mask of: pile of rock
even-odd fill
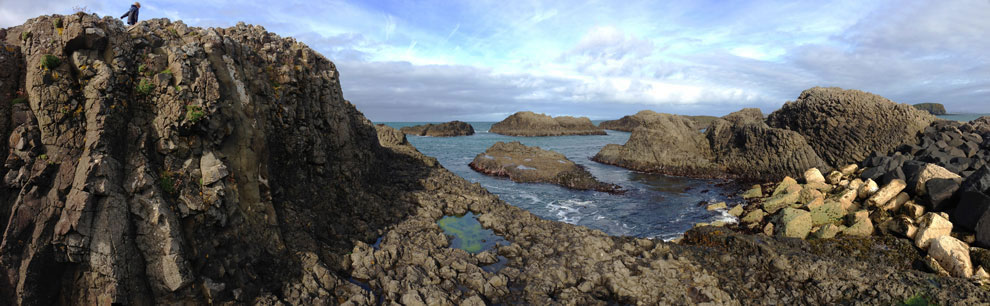
[[[407,127],[403,127],[399,130],[406,134],[420,136],[443,137],[464,136],[473,135],[475,132],[473,128],[470,124],[460,121],[451,121],[446,123],[418,125]]]
[[[759,184],[744,194],[743,198],[759,198],[753,205],[748,205],[741,215],[740,226],[770,235],[803,239],[829,239],[838,236],[868,237],[875,234],[882,235],[892,234],[913,240],[916,247],[927,252],[925,263],[936,273],[985,281],[990,277],[984,269],[990,268],[990,262],[980,258],[971,258],[971,253],[990,254],[988,250],[968,246],[975,241],[975,236],[962,232],[953,232],[953,224],[945,212],[936,212],[922,204],[929,201],[923,195],[934,193],[941,181],[959,182],[961,177],[935,164],[924,164],[910,182],[897,177],[882,185],[869,178],[864,180],[858,177],[870,169],[861,170],[854,163],[824,175],[815,167],[804,172],[803,184],[787,176],[765,198]]]

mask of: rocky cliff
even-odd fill
[[[304,304],[482,305],[492,303],[634,304],[733,303],[832,303],[853,301],[891,304],[922,292],[947,303],[971,303],[989,298],[983,290],[957,279],[925,275],[856,258],[836,258],[832,248],[748,236],[722,231],[694,232],[686,245],[606,235],[599,231],[541,219],[452,174],[410,146],[401,131],[371,124],[343,97],[334,64],[291,38],[282,38],[255,25],[202,29],[162,19],[144,21],[129,30],[117,19],[80,14],[67,16],[42,16],[0,32],[0,124],[9,153],[2,169],[0,267],[0,300],[13,304]],[[470,212],[511,244],[475,255],[453,248],[435,221],[442,216]],[[878,258],[890,248],[877,245],[858,251]],[[489,268],[496,255],[506,258],[503,269]]]
[[[912,106],[920,110],[925,111],[933,115],[942,115],[946,114],[946,110],[943,104],[937,103],[919,103],[917,104],[913,104]]]

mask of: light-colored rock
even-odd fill
[[[929,180],[937,178],[951,179],[961,183],[962,177],[938,165],[929,163],[930,164],[925,164],[919,172],[915,182],[913,180],[911,188],[917,196],[922,196],[927,194],[926,184]]]
[[[948,235],[944,235],[933,239],[930,244],[928,254],[939,262],[940,266],[947,270],[952,276],[966,278],[970,278],[973,274],[973,268],[969,253],[969,246],[957,239]]]
[[[767,223],[765,227],[764,225],[763,233],[768,236],[772,236],[774,232],[774,224],[772,223]]]
[[[842,230],[842,234],[849,236],[867,237],[872,235],[874,229],[872,221],[869,217],[869,213],[865,210],[862,210],[849,215],[849,225],[846,229]]]
[[[213,152],[205,152],[200,160],[200,167],[202,175],[202,186],[210,185],[220,180],[230,174],[223,162],[218,159]]]
[[[761,186],[757,184],[758,185],[754,185],[748,190],[741,195],[743,199],[745,199],[758,198],[763,197],[762,188]]]
[[[743,206],[741,205],[736,205],[731,209],[727,212],[731,215],[735,217],[740,217],[744,211]]]
[[[763,202],[763,209],[769,214],[773,214],[781,209],[797,203],[800,196],[800,192],[784,192],[771,197],[767,199]]]
[[[913,218],[906,216],[899,216],[888,223],[888,230],[892,232],[900,235],[907,238],[912,239],[916,236],[917,231],[917,227],[914,223]]]
[[[761,209],[756,209],[746,214],[741,220],[742,223],[753,223],[757,224],[763,221],[763,219],[766,215],[766,213]]]
[[[858,169],[858,165],[854,164],[849,164],[847,165],[842,167],[838,170],[843,174],[841,175],[848,176],[853,175]]]
[[[833,224],[825,224],[811,234],[811,237],[818,239],[829,239],[833,238],[844,229],[842,226]]]
[[[871,179],[867,179],[863,184],[863,185],[858,188],[858,199],[866,199],[874,194],[879,188],[877,184]]]
[[[900,211],[903,214],[915,220],[919,218],[923,215],[925,210],[923,206],[917,204],[912,201],[908,201],[901,206]]]
[[[889,183],[882,188],[873,193],[867,201],[867,205],[874,207],[879,207],[885,204],[889,201],[893,199],[906,187],[906,182],[902,180],[898,179],[894,179]]]
[[[708,205],[707,207],[706,205],[706,210],[708,211],[723,210],[727,208],[727,204],[724,202],[719,202],[717,203]]]
[[[950,234],[953,226],[950,221],[938,214],[929,212],[922,216],[919,224],[919,228],[915,238],[915,244],[918,248],[927,249],[933,239]]]
[[[898,211],[902,205],[910,200],[910,196],[905,192],[901,192],[895,197],[886,203],[880,206],[879,208],[888,211]]]
[[[818,197],[805,204],[803,208],[804,208],[810,211],[818,207],[822,206],[825,202],[823,197]]]
[[[787,176],[778,184],[771,195],[774,196],[783,193],[788,190],[789,187],[793,186],[798,184],[796,180],[788,176]]]
[[[778,223],[775,227],[778,235],[781,236],[793,238],[805,239],[810,232],[812,227],[812,223],[811,214],[807,211],[791,208],[785,208],[781,211]]]
[[[817,190],[821,192],[831,192],[834,188],[834,186],[823,182],[814,182],[804,185],[805,190],[806,189],[812,189]]]
[[[818,190],[811,188],[803,188],[800,192],[798,202],[806,204],[816,199],[820,198],[824,198],[824,195]]]
[[[827,183],[832,184],[839,184],[843,179],[843,175],[841,172],[837,171],[831,171],[826,178]]]
[[[841,203],[834,201],[830,201],[810,211],[813,226],[816,226],[834,223],[841,221],[843,217],[847,214],[846,210],[843,208]]]
[[[931,272],[942,276],[949,277],[952,275],[940,265],[938,261],[931,256],[930,255],[926,255],[923,261],[927,267]]]
[[[847,187],[851,189],[857,190],[862,186],[864,182],[861,179],[857,178],[849,182],[849,183]]]
[[[842,203],[844,204],[844,208],[848,209],[853,203],[856,199],[858,195],[858,191],[854,189],[847,189],[842,192],[838,198],[838,202]]]
[[[818,168],[810,168],[804,172],[805,183],[809,184],[812,183],[824,183],[826,182],[825,178]]]
[[[990,274],[988,274],[982,266],[976,268],[975,272],[973,274],[972,279],[973,279],[980,282],[985,282],[989,280],[990,280]]]

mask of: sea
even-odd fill
[[[440,137],[407,136],[408,141],[424,154],[437,158],[443,167],[472,182],[477,182],[509,204],[525,209],[540,217],[600,230],[610,235],[629,236],[669,240],[679,237],[696,223],[717,221],[736,222],[725,210],[707,211],[704,204],[726,201],[730,208],[742,200],[732,200],[725,195],[739,192],[738,185],[722,180],[694,179],[639,172],[595,162],[589,159],[607,144],[624,144],[631,133],[607,130],[608,135],[582,136],[523,137],[506,136],[488,132],[493,122],[469,122],[477,133],[470,136]],[[498,141],[506,142],[517,141],[529,146],[536,146],[564,154],[567,158],[584,167],[600,181],[619,185],[628,191],[622,194],[611,194],[593,191],[578,191],[551,184],[535,183],[516,183],[506,178],[489,176],[474,171],[467,165],[477,156]],[[382,122],[394,128],[425,124],[430,122]]]
[[[988,114],[961,113],[963,114],[953,114],[937,115],[936,117],[943,119],[959,121],[964,122],[968,122],[976,119],[983,116],[988,116]]]

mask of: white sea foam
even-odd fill
[[[580,212],[580,207],[586,207],[592,204],[594,201],[583,201],[572,199],[561,201],[554,201],[547,204],[549,211],[557,216],[558,220],[570,224],[576,224],[582,220],[586,215]]]

